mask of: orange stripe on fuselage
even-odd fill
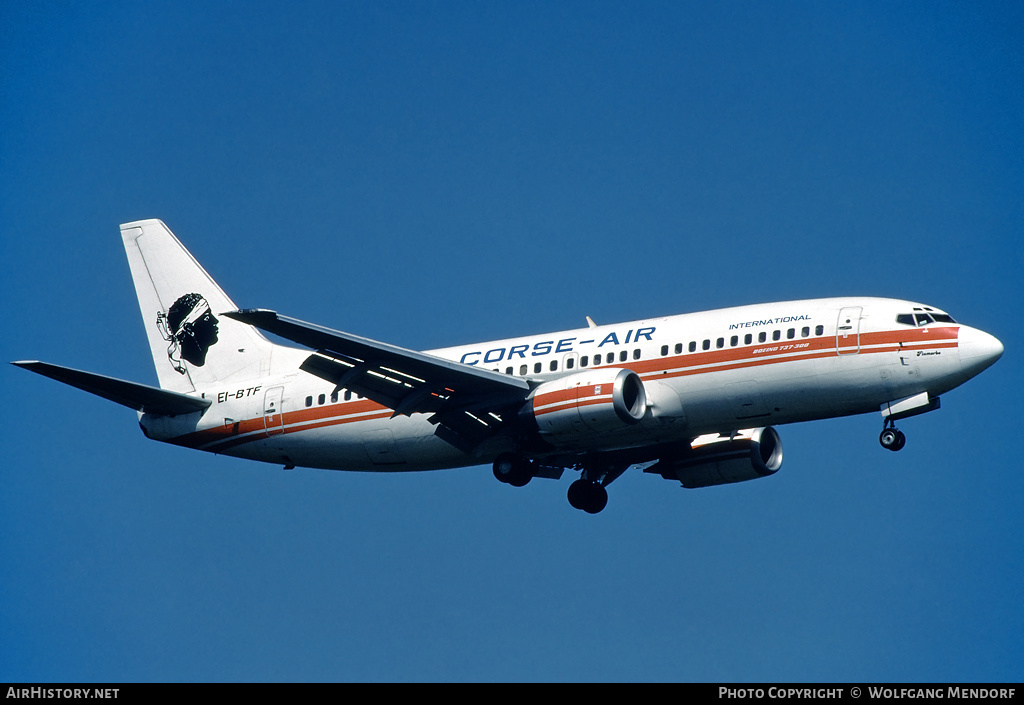
[[[609,382],[575,386],[563,389],[558,389],[535,396],[533,402],[534,414],[538,416],[559,411],[570,408],[612,403],[612,396],[611,392],[604,393],[596,391],[602,387],[607,387],[610,391],[613,385]]]
[[[582,399],[578,399],[574,396],[571,398],[556,402],[546,402],[541,406],[534,405],[534,415],[539,416],[568,409],[607,404],[612,404],[612,395],[603,395],[599,397],[587,397]]]
[[[790,339],[669,356],[631,363],[628,367],[642,376],[657,375],[662,378],[694,375],[708,372],[741,369],[788,362],[841,356],[837,350],[835,336],[821,336],[813,338]],[[950,328],[904,330],[860,333],[858,346],[855,335],[848,336],[853,340],[839,349],[845,354],[868,354],[920,349],[957,348],[957,336],[949,337]],[[958,328],[952,331],[958,335]]]
[[[599,365],[588,369],[626,367],[642,376],[662,379],[839,356],[835,335],[790,339],[667,356],[619,364]],[[924,327],[913,329],[859,333],[859,346],[853,334],[851,344],[841,348],[845,356],[928,349],[957,347],[959,327]],[[283,429],[274,427],[275,435],[286,435],[302,431],[392,417],[393,410],[366,399],[299,409],[284,413]],[[167,441],[178,445],[216,452],[269,437],[263,416],[186,434]],[[596,385],[588,385],[591,393],[579,400],[577,387],[548,392],[534,399],[535,414],[541,415],[575,407],[611,403],[611,394],[593,394]]]
[[[307,408],[283,413],[283,427],[275,425],[268,431],[263,416],[190,433],[168,441],[175,444],[208,451],[219,452],[241,444],[267,438],[273,435],[286,435],[312,429],[354,423],[361,421],[388,418],[393,414],[392,410],[369,400],[359,400]]]

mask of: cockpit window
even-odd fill
[[[896,318],[897,323],[913,326],[920,327],[926,326],[932,323],[956,323],[950,315],[932,312],[934,313],[929,313],[899,314]]]

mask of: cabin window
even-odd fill
[[[773,341],[777,341],[781,339],[781,331],[779,330],[774,330],[772,336]]]
[[[580,360],[580,363],[582,367],[586,367],[588,366],[589,358],[588,356],[582,356]]]
[[[711,342],[709,339],[705,339],[702,343],[702,349],[705,350],[709,350],[710,348]]]
[[[551,372],[557,371],[558,367],[558,363],[557,360],[552,360],[549,364],[549,368]]]
[[[542,371],[542,363],[538,362],[534,364],[534,373],[541,373]]]
[[[621,352],[620,350],[619,358],[620,362],[625,362],[627,358],[628,354],[626,350],[622,350]]]
[[[759,333],[758,338],[759,343],[763,343],[766,342],[767,337],[767,333],[763,331]]]
[[[675,354],[681,354],[683,350],[683,346],[682,343],[677,343],[675,346],[674,350]]]
[[[697,347],[696,341],[691,341],[688,346],[689,352],[690,352],[692,353],[696,351],[696,345]]]
[[[808,327],[803,327],[801,330],[801,337],[805,338],[809,336],[810,334],[810,328]]]
[[[318,405],[323,405],[326,401],[326,395],[321,393],[318,397],[318,402],[317,400]]]
[[[313,397],[308,395],[305,399],[305,406],[307,407],[311,407],[313,403]]]
[[[752,342],[752,334],[747,334],[745,335],[744,340],[744,344],[749,346]]]
[[[819,336],[823,335],[824,331],[823,325],[817,325],[815,329],[815,336]]]
[[[791,328],[787,330],[787,339],[791,339],[795,338],[796,331],[792,328]]]
[[[570,357],[565,360],[565,368],[568,369],[573,369],[575,365],[575,361],[574,358]]]
[[[524,364],[520,366],[520,370],[519,374],[523,376],[527,374],[528,370],[528,366]]]
[[[663,345],[661,348],[661,356],[667,356],[669,351],[669,347],[667,345]]]
[[[509,375],[513,375],[513,367],[510,366],[506,368],[505,373],[505,374]]]
[[[641,357],[641,350],[639,349],[634,349],[633,354],[633,359],[638,361]]]
[[[730,340],[730,346],[733,347],[737,346],[739,340],[738,336],[732,336]]]

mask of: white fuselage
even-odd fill
[[[880,298],[836,298],[761,304],[586,328],[429,351],[434,356],[525,378],[533,385],[593,369],[625,367],[641,377],[649,404],[641,422],[583,441],[577,451],[621,449],[681,441],[705,434],[876,411],[884,404],[924,393],[933,398],[965,382],[993,362],[997,340],[978,330],[954,323],[940,311],[918,303]],[[433,469],[486,463],[509,448],[511,439],[500,435],[468,454],[438,437],[426,414],[396,415],[389,409],[297,369],[310,352],[276,346],[270,369],[264,375],[203,390],[202,395],[214,402],[204,413],[175,417],[142,415],[141,424],[150,437],[204,450],[281,464],[333,469],[388,471]],[[928,316],[923,324],[914,323],[913,315]]]

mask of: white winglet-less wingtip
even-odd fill
[[[1000,357],[1004,348],[994,336],[957,323],[943,311],[919,303],[881,298],[835,298],[761,304],[609,325],[596,325],[588,316],[586,328],[423,352],[417,352],[308,323],[265,310],[240,310],[159,219],[120,226],[159,381],[159,388],[36,361],[12,363],[137,410],[147,437],[197,449],[284,465],[343,470],[408,471],[491,464],[498,480],[519,487],[534,477],[559,478],[566,468],[582,473],[567,492],[573,507],[595,514],[606,506],[608,485],[632,465],[692,488],[749,480],[774,474],[782,464],[782,445],[774,425],[882,410],[881,445],[894,451],[906,442],[895,421],[939,408],[939,396],[983,371]],[[298,343],[302,349],[270,343],[261,330]]]

